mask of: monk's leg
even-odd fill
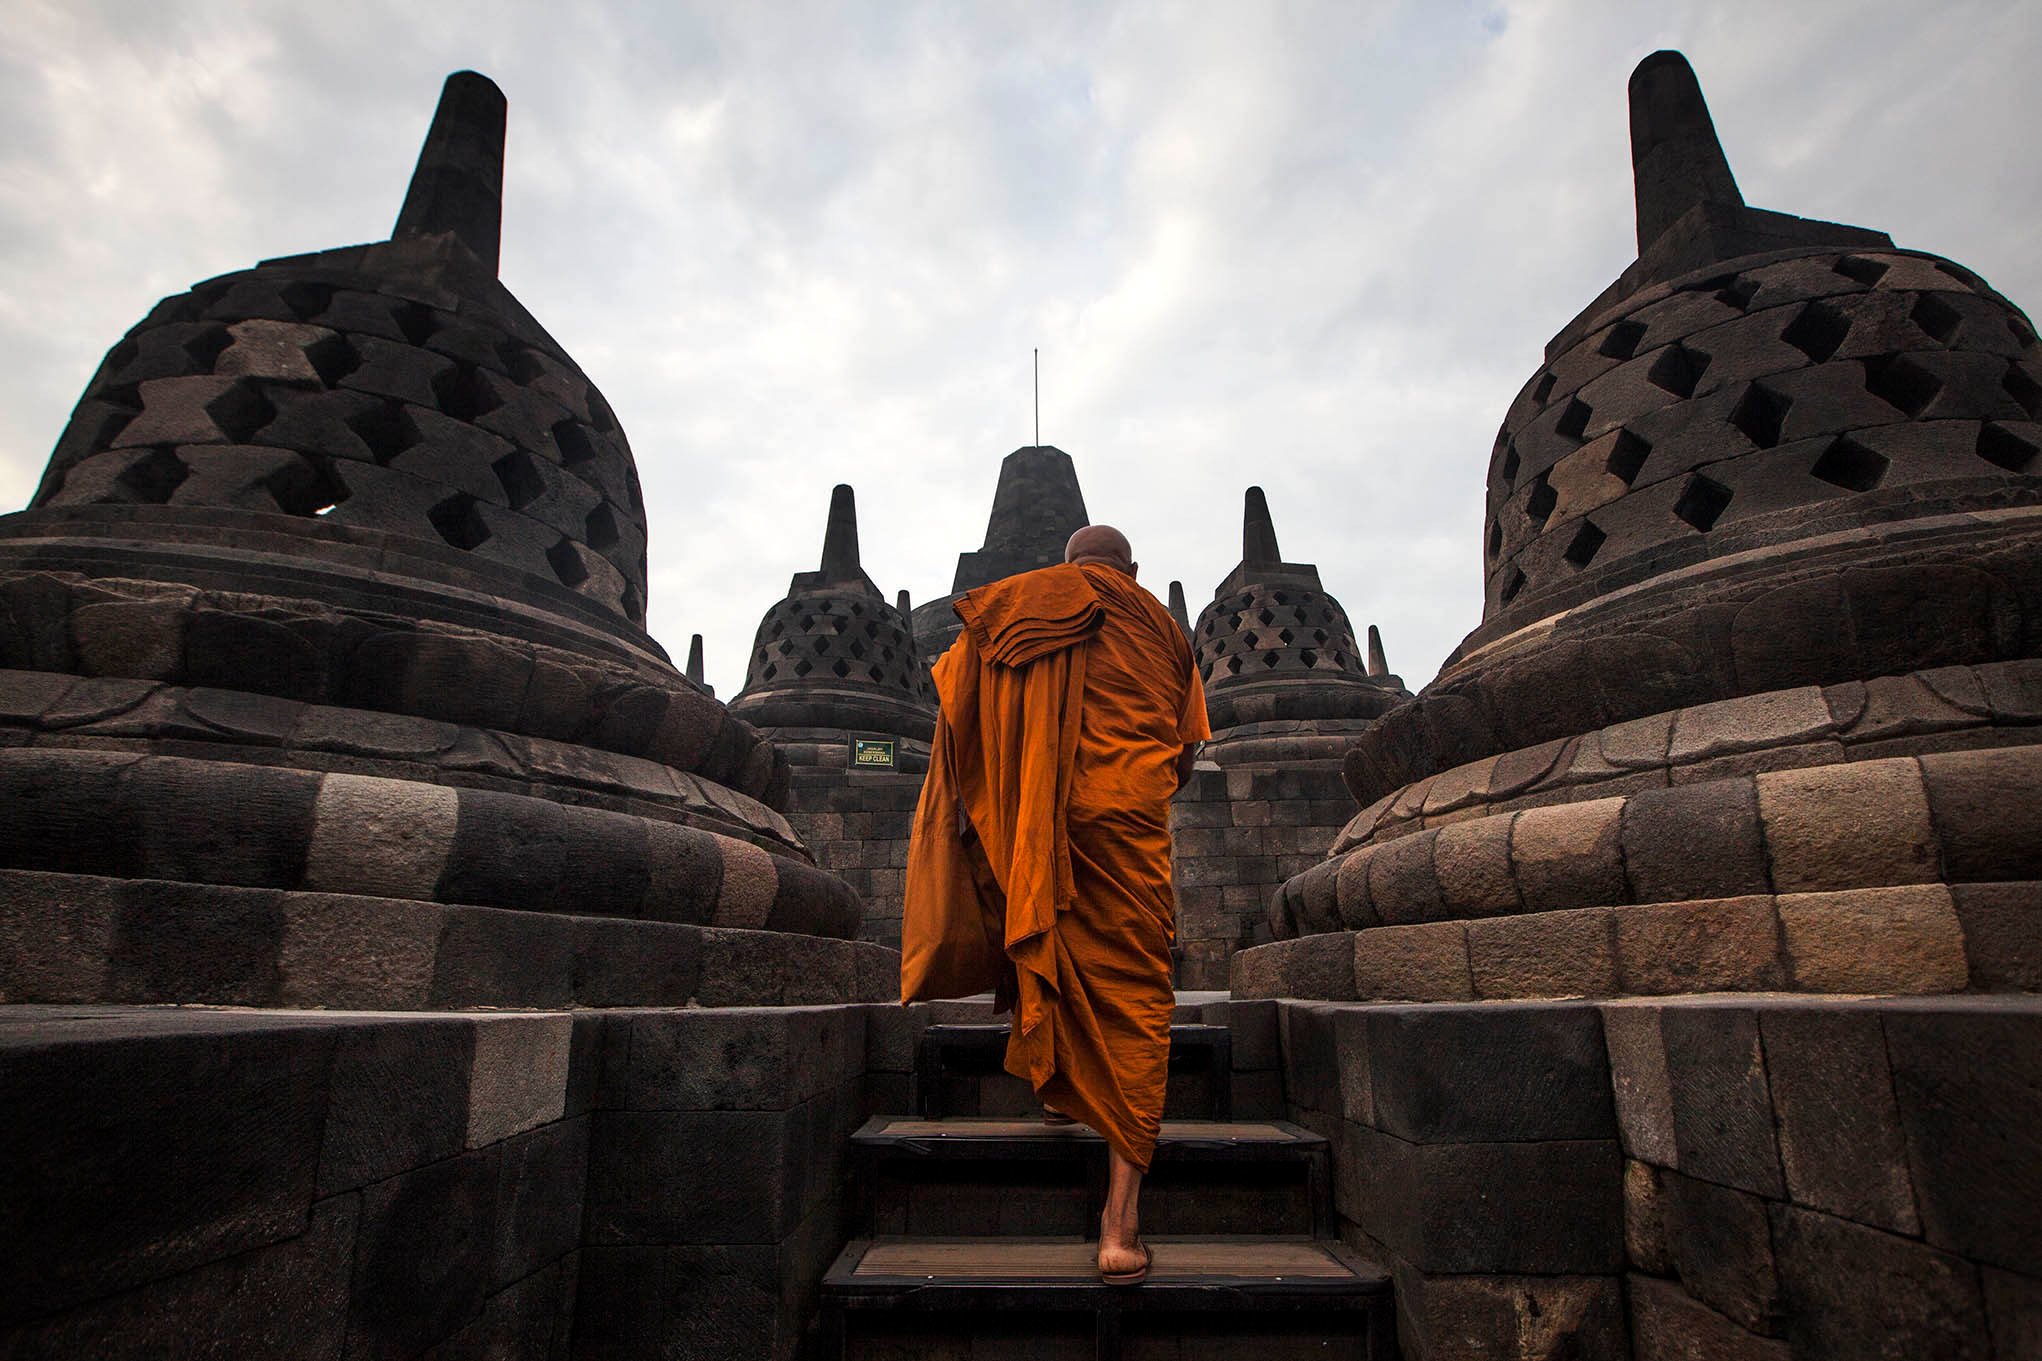
[[[1143,1172],[1116,1151],[1109,1150],[1109,1180],[1105,1205],[1102,1217],[1097,1265],[1102,1274],[1119,1274],[1140,1269],[1144,1260],[1144,1254],[1136,1245],[1139,1239],[1138,1198]]]

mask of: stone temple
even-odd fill
[[[959,592],[1052,561],[1087,514],[1071,455],[1036,446],[1006,456],[983,543],[919,607],[864,572],[851,487],[830,492],[819,563],[764,612],[741,692],[722,704],[644,633],[649,529],[626,436],[593,383],[497,279],[506,102],[483,76],[450,77],[390,240],[266,262],[166,299],[114,346],[79,401],[30,508],[0,519],[0,1217],[0,1356],[1357,1359],[2042,1358],[2042,747],[2042,348],[2026,315],[1965,267],[1866,230],[1746,206],[1686,61],[1656,53],[1629,84],[1639,256],[1555,338],[1504,418],[1488,468],[1482,621],[1415,698],[1309,564],[1284,559],[1263,491],[1246,490],[1241,561],[1195,616],[1170,586],[1206,685],[1214,736],[1172,813],[1180,988],[1166,1132],[1143,1201],[1157,1273],[1140,1289],[1106,1289],[1090,1271],[1104,1148],[1086,1132],[1050,1129],[1000,1062],[988,1001],[896,1005],[901,869],[937,712],[926,668],[956,635]]]

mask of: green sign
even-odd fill
[[[894,740],[853,739],[852,766],[863,768],[896,768],[896,744]]]

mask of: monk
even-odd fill
[[[1146,1278],[1152,1257],[1139,1238],[1138,1195],[1159,1132],[1167,1077],[1174,927],[1167,803],[1189,774],[1197,743],[1210,736],[1203,692],[1188,642],[1164,606],[1135,580],[1138,568],[1125,535],[1103,524],[1080,529],[1068,542],[1064,562],[969,591],[956,603],[964,631],[933,669],[941,711],[910,847],[904,902],[902,984],[904,1002],[993,991],[998,1005],[1013,1012],[1005,1068],[1030,1082],[1047,1110],[1079,1120],[1101,1134],[1109,1149],[1110,1174],[1097,1260],[1103,1280],[1132,1285]]]

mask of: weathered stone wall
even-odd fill
[[[1187,989],[1222,989],[1228,986],[1230,960],[1236,951],[1269,940],[1268,901],[1282,883],[1318,863],[1355,810],[1337,767],[1300,766],[1282,769],[1197,770],[1173,802],[1171,817],[1173,876],[1177,896],[1178,986]]]
[[[907,852],[927,763],[927,743],[900,741],[897,770],[850,769],[848,739],[830,743],[805,743],[787,748],[791,772],[785,817],[822,870],[849,885],[865,902],[860,939],[898,949],[899,945]]]
[[[1394,1271],[1404,1355],[1412,1361],[1479,1356],[1602,1358],[1708,1357],[1772,1361],[1851,1355],[1929,1356],[2001,1361],[2037,1355],[2042,1282],[2042,998],[1835,999],[1713,997],[1644,1002],[1557,1002],[1406,1006],[1274,1002],[1289,1113],[1332,1140],[1341,1235]],[[1235,1002],[1237,1046],[1254,1005]]]
[[[0,1122],[0,1223],[0,1353],[17,1358],[181,1354],[266,1358],[695,1356],[786,1361],[800,1344],[824,1268],[843,1243],[846,1139],[871,1109],[906,1110],[919,1017],[894,1005],[436,1016],[20,1006],[0,1016],[0,1108],[37,1116]]]

